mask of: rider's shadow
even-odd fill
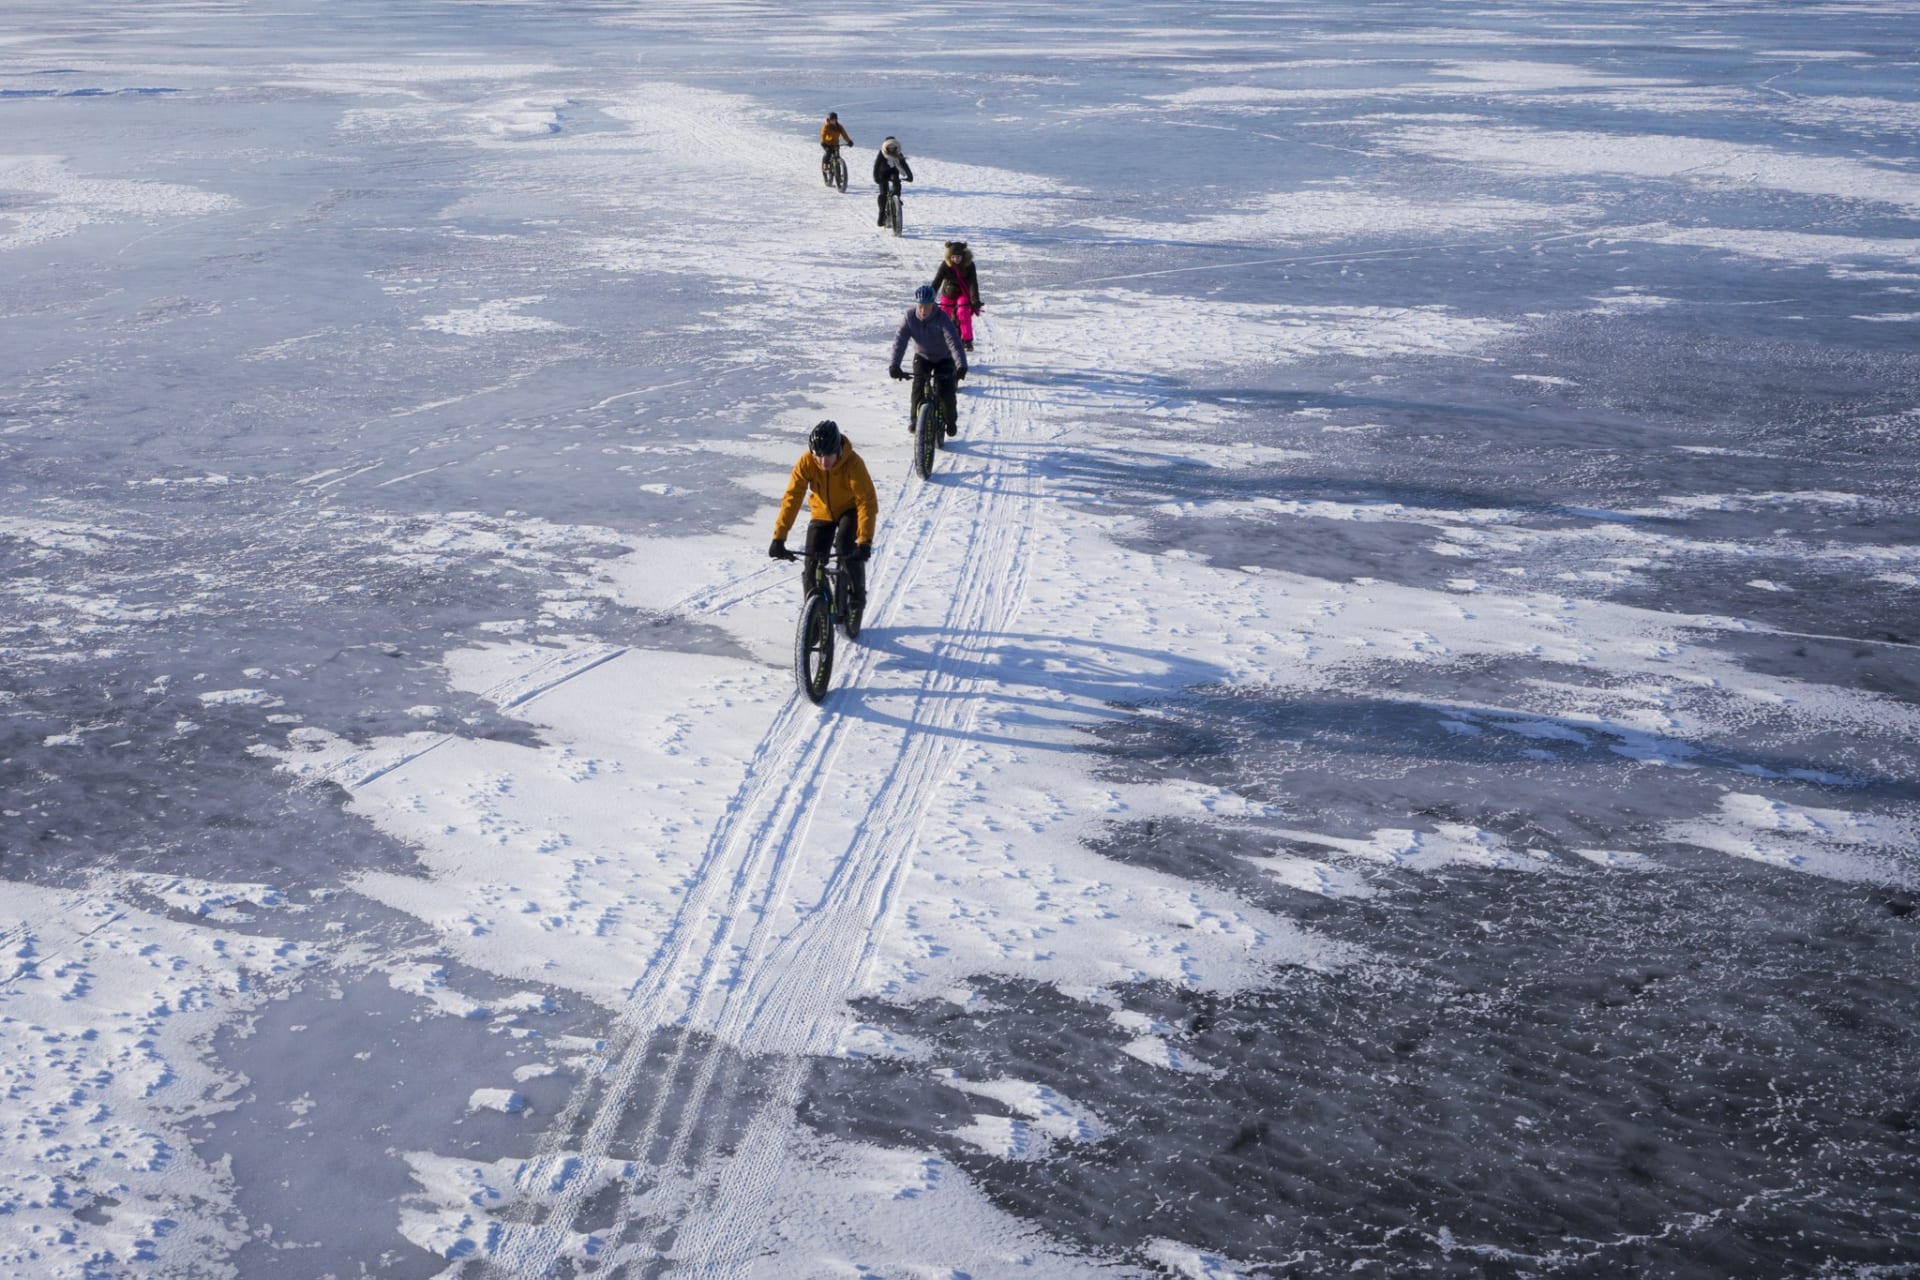
[[[1095,744],[1086,735],[1097,725],[1124,722],[1136,707],[1193,687],[1218,684],[1228,676],[1224,667],[1175,653],[1073,637],[991,632],[955,633],[944,628],[872,626],[862,630],[857,645],[878,655],[873,669],[889,678],[885,686],[856,682],[835,686],[829,704],[835,714],[983,743],[1075,752]],[[980,699],[985,713],[968,719],[992,728],[949,727],[942,716],[925,714],[930,707],[961,698]]]

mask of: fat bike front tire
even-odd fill
[[[848,178],[848,171],[844,160],[836,154],[833,161],[834,169],[833,184],[841,194],[847,190]]]
[[[930,479],[933,471],[938,438],[942,432],[938,414],[933,401],[927,400],[919,406],[915,420],[914,459],[915,469],[923,480]]]
[[[903,233],[903,207],[901,197],[896,193],[890,197],[888,208],[888,222],[893,234],[900,237]]]
[[[819,704],[826,694],[832,670],[834,651],[834,631],[827,595],[816,591],[808,595],[802,607],[796,631],[794,656],[796,682],[801,694],[814,704]]]

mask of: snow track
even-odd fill
[[[605,1073],[579,1087],[519,1180],[521,1188],[558,1187],[542,1222],[508,1224],[494,1266],[511,1275],[547,1275],[568,1253],[601,1254],[598,1225],[587,1222],[597,1185],[581,1175],[630,1146],[639,1168],[603,1237],[613,1269],[655,1259],[702,1277],[743,1274],[756,1254],[776,1189],[790,1179],[785,1149],[811,1056],[837,1053],[847,998],[860,991],[938,790],[964,749],[990,683],[978,673],[981,656],[1021,611],[1034,506],[1032,472],[996,456],[994,445],[1023,435],[1032,413],[1031,393],[989,372],[963,400],[964,433],[928,484],[910,476],[889,495],[888,537],[874,566],[875,611],[860,643],[842,643],[834,687],[822,709],[790,697],[758,744],[739,790],[709,839],[680,909],[623,1012]],[[878,645],[909,626],[937,636],[923,663],[907,667]],[[859,714],[862,698],[883,685],[890,704],[886,720]],[[658,1032],[673,1027],[665,1063]],[[636,1129],[635,1102],[652,1094]]]

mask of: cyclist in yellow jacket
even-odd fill
[[[825,560],[830,544],[837,547],[841,563],[847,567],[851,586],[849,606],[857,611],[865,606],[865,565],[870,556],[877,519],[877,496],[865,464],[833,420],[822,420],[811,430],[808,450],[795,463],[778,513],[769,552],[771,558],[789,561],[797,558],[785,541],[797,518],[803,497],[808,499],[810,518],[804,540],[803,595],[810,589],[818,566]]]
[[[829,112],[820,130],[820,143],[823,149],[823,159],[836,154],[843,143],[850,147],[856,145],[853,140],[841,124],[835,112]]]

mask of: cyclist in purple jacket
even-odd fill
[[[894,338],[888,374],[897,381],[911,377],[913,383],[911,403],[915,411],[926,395],[928,378],[932,376],[946,421],[946,435],[957,434],[957,382],[969,372],[965,348],[955,323],[937,307],[933,286],[923,284],[915,290],[915,304],[906,314]],[[914,350],[912,375],[902,370],[902,360],[910,343]],[[913,426],[910,412],[909,429]]]

